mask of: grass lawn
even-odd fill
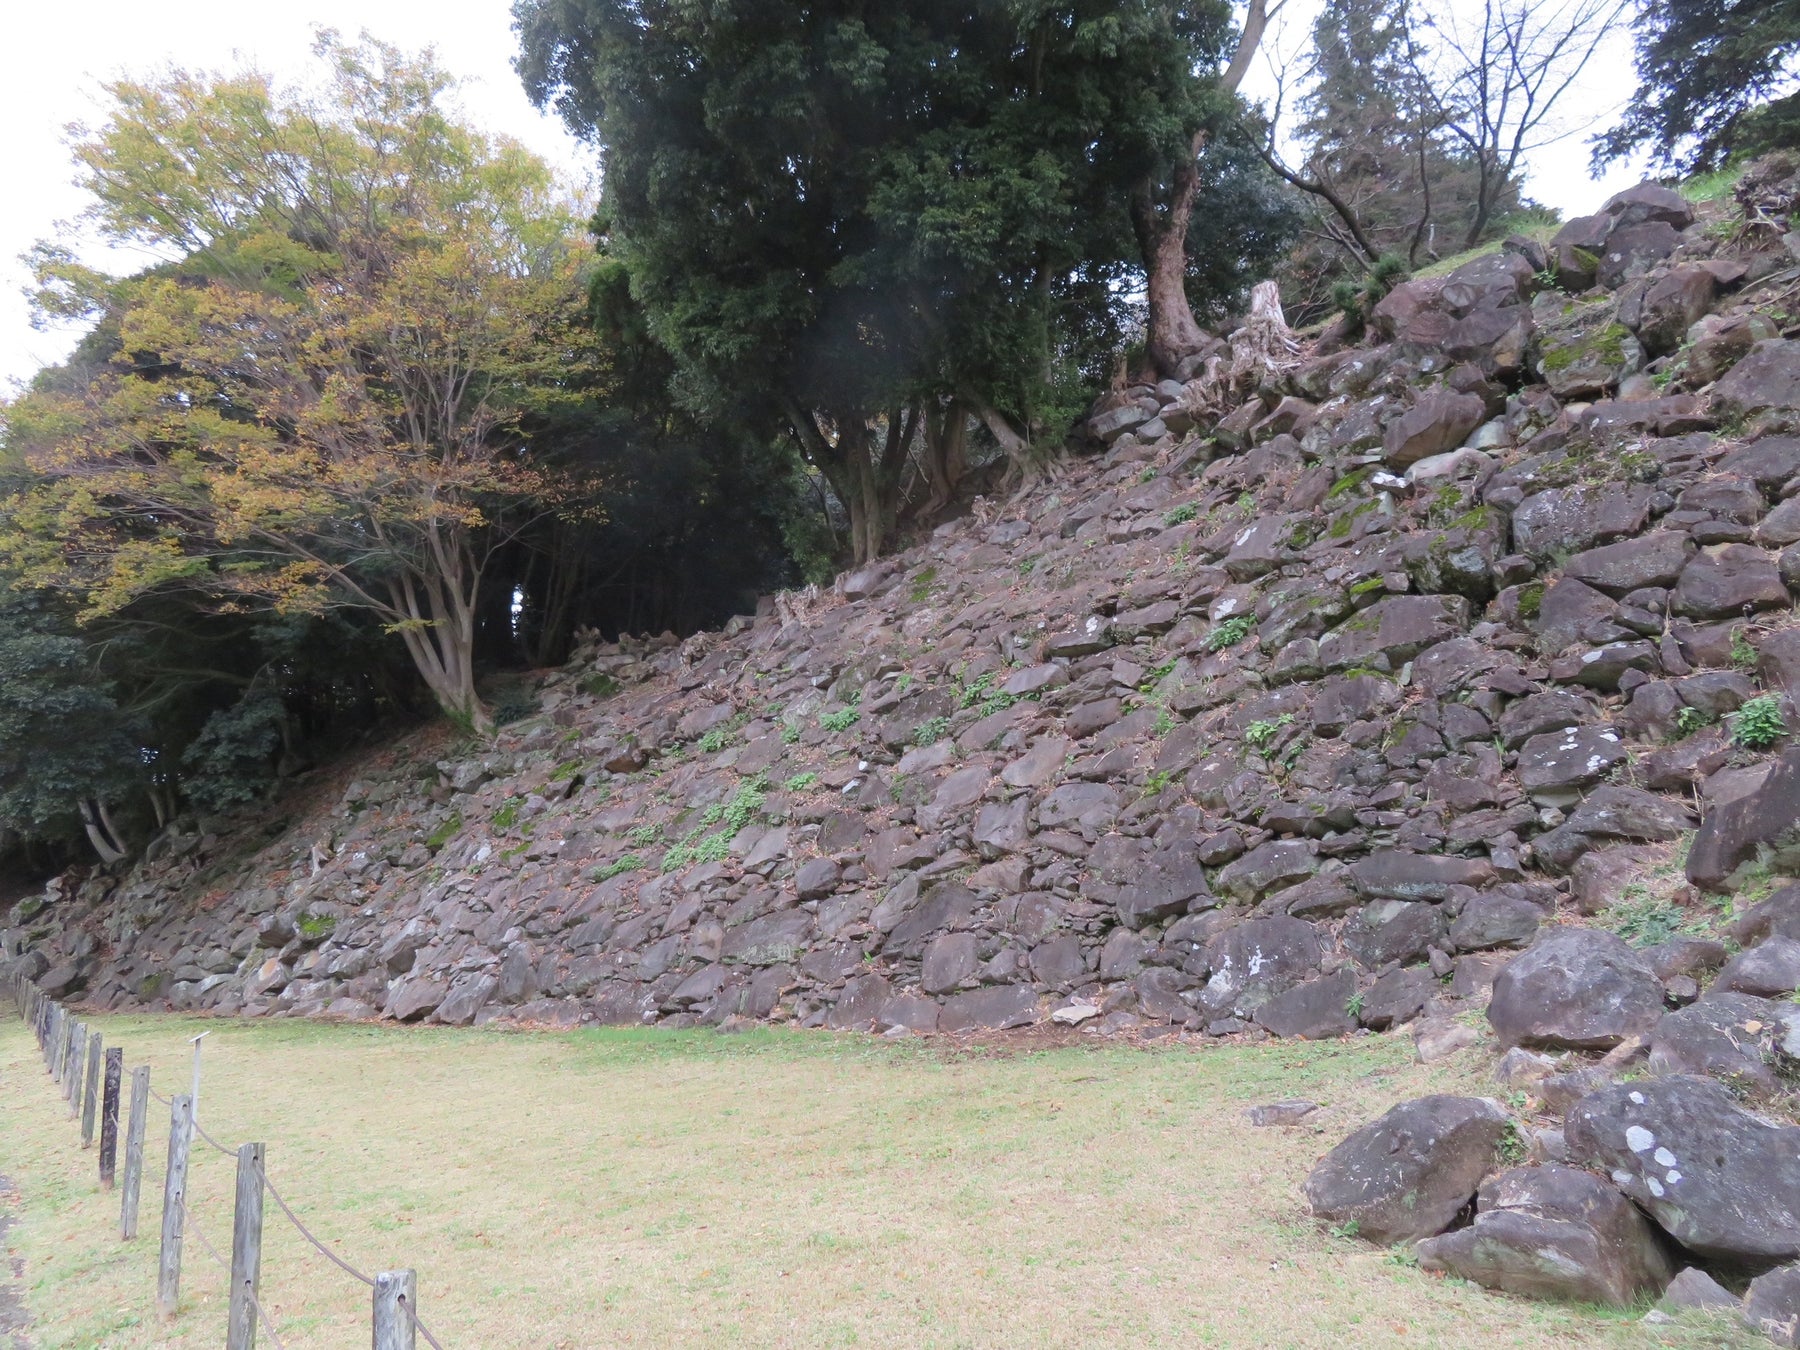
[[[1418,1067],[1405,1039],[1151,1050],[1084,1046],[1015,1053],[822,1034],[613,1031],[554,1035],[310,1024],[101,1018],[106,1043],[125,1045],[127,1067],[148,1061],[158,1091],[184,1090],[187,1036],[209,1029],[200,1121],[223,1143],[266,1142],[270,1176],[311,1228],[360,1269],[417,1268],[422,1314],[448,1350],[639,1346],[909,1346],[1547,1347],[1727,1343],[1684,1330],[1657,1342],[1624,1315],[1511,1301],[1421,1273],[1387,1253],[1319,1231],[1303,1212],[1297,1187],[1319,1153],[1395,1101],[1433,1090],[1489,1092],[1478,1054],[1448,1066]],[[21,1262],[34,1347],[216,1347],[223,1342],[225,1274],[189,1239],[179,1319],[159,1327],[152,1307],[167,1110],[152,1106],[140,1240],[117,1241],[117,1193],[104,1193],[25,1027],[0,1015],[0,1172],[18,1191],[7,1255]],[[367,1292],[306,1247],[269,1205],[262,1292],[289,1349],[368,1344]],[[191,1188],[199,1227],[222,1252],[229,1241],[233,1162],[198,1144]],[[1303,1128],[1251,1129],[1244,1107],[1295,1095],[1328,1103]]]

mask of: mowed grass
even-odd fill
[[[417,1268],[421,1313],[448,1350],[638,1346],[1123,1346],[1342,1347],[1646,1345],[1649,1337],[1623,1315],[1501,1299],[1317,1228],[1303,1211],[1298,1186],[1320,1153],[1395,1101],[1433,1090],[1488,1092],[1479,1055],[1420,1068],[1406,1039],[1197,1048],[1074,1047],[1019,1053],[817,1034],[625,1031],[548,1034],[102,1017],[96,1024],[166,1094],[187,1081],[187,1037],[209,1030],[200,1120],[222,1143],[265,1142],[270,1176],[310,1227],[360,1269]],[[223,1342],[225,1273],[190,1239],[179,1318],[165,1327],[153,1315],[157,1229],[169,1113],[153,1108],[140,1239],[117,1241],[117,1193],[104,1193],[25,1027],[0,1019],[0,1170],[21,1192],[9,1255],[21,1258],[36,1347],[216,1347]],[[368,1344],[368,1292],[310,1250],[270,1205],[262,1293],[289,1350]],[[190,1188],[200,1231],[228,1252],[233,1161],[199,1145]],[[1329,1104],[1300,1129],[1252,1129],[1247,1105],[1299,1095]]]

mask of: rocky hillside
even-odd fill
[[[1590,1009],[1590,985],[1535,987],[1508,1039],[1604,1050],[1696,997],[1727,951],[1685,934],[1730,920],[1733,895],[1783,865],[1800,801],[1800,756],[1782,759],[1800,664],[1800,438],[1800,343],[1782,335],[1798,321],[1794,165],[1771,164],[1701,214],[1671,190],[1645,185],[1564,228],[1548,249],[1526,240],[1386,296],[1354,344],[1339,332],[1304,348],[1278,328],[1244,329],[1184,382],[1121,389],[1095,409],[1089,450],[1021,499],[942,525],[919,547],[699,639],[590,644],[541,684],[541,711],[481,746],[418,733],[331,781],[322,773],[250,825],[165,835],[129,874],[69,875],[11,909],[0,935],[53,993],[101,1007],[467,1022],[717,1024],[735,1018],[914,1033],[1013,1028],[1053,1019],[1091,1033],[1330,1036],[1416,1024],[1429,1054],[1475,1037],[1467,1021],[1516,950],[1585,922],[1626,934],[1606,949],[1635,982],[1614,1008]],[[1736,937],[1775,936],[1734,962],[1730,987],[1756,998],[1800,985],[1800,891],[1788,890]],[[1544,1033],[1559,991],[1584,1006],[1582,1031]]]

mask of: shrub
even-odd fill
[[[1231,647],[1246,638],[1254,627],[1254,619],[1248,615],[1240,615],[1223,621],[1215,626],[1208,632],[1205,643],[1207,650],[1215,652]]]
[[[1745,702],[1736,714],[1733,729],[1733,741],[1742,748],[1761,749],[1771,745],[1785,736],[1787,731],[1777,695],[1766,694]]]

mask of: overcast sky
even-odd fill
[[[435,46],[445,67],[465,80],[462,105],[477,123],[515,136],[573,175],[587,176],[594,157],[527,102],[510,67],[514,44],[506,0],[317,0],[273,5],[234,0],[165,0],[160,4],[104,0],[81,3],[11,0],[0,31],[0,178],[0,392],[68,352],[74,333],[32,330],[21,290],[26,278],[17,256],[79,212],[83,202],[73,185],[64,129],[70,122],[100,122],[100,81],[121,72],[141,73],[177,64],[194,71],[230,69],[247,62],[290,80],[309,76],[311,31],[315,25],[335,27],[352,36],[361,29],[404,48]],[[1617,171],[1602,186],[1587,178],[1585,133],[1610,121],[1631,87],[1629,45],[1622,37],[1568,99],[1570,138],[1534,157],[1528,189],[1536,198],[1574,215],[1593,210],[1608,192],[1635,179],[1628,170]],[[1313,0],[1292,0],[1285,43],[1291,49],[1303,39]],[[1273,84],[1264,65],[1247,81],[1247,94],[1266,94]],[[112,261],[116,270],[129,271],[143,260],[121,255]]]

